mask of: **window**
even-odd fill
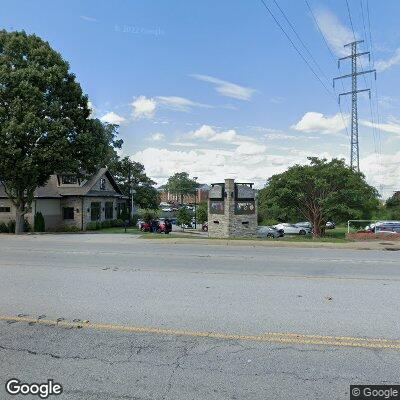
[[[74,208],[72,207],[63,207],[63,219],[66,220],[70,220],[74,219]]]
[[[0,207],[0,212],[3,213],[9,213],[11,212],[11,208],[9,207]]]
[[[106,202],[105,205],[105,219],[108,220],[112,220],[113,218],[113,202]]]
[[[101,219],[101,203],[99,202],[92,202],[91,205],[91,221],[97,221]]]
[[[73,175],[63,175],[61,178],[62,185],[63,184],[76,184],[78,181],[77,177]]]
[[[101,178],[100,181],[100,190],[106,190],[106,180],[105,178]]]

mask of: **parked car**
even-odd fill
[[[164,212],[171,212],[174,210],[170,207],[164,207],[160,209]]]
[[[147,222],[142,221],[139,227],[140,230],[144,232],[150,232],[151,230],[151,224],[149,223],[145,223]]]
[[[336,226],[335,222],[331,221],[328,221],[326,224],[326,229],[335,229],[336,227]]]
[[[302,235],[311,234],[312,231],[311,228],[306,227],[298,226],[288,223],[281,223],[274,226],[272,227],[274,228],[283,230],[285,235],[288,234],[293,234]]]
[[[259,237],[276,238],[283,237],[284,235],[284,231],[280,229],[276,229],[272,227],[268,226],[259,226],[258,229],[257,236]]]
[[[374,224],[371,224],[370,228],[369,230],[374,233],[389,234],[387,235],[393,234],[400,233],[400,221],[379,221]]]
[[[295,227],[300,227],[312,229],[312,224],[310,222],[304,221],[306,222],[299,222],[293,225],[297,226]]]

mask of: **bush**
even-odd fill
[[[116,219],[118,220],[115,220],[115,225],[113,226],[118,227],[123,227],[124,225],[124,220],[120,219]]]
[[[34,231],[37,232],[45,232],[45,221],[43,216],[41,212],[36,212],[34,218]]]
[[[192,217],[192,213],[185,207],[181,207],[178,212],[177,215],[177,224],[180,225],[187,225],[191,223]]]
[[[101,229],[107,228],[111,228],[113,225],[113,221],[111,220],[104,220],[106,221],[102,221],[100,224]]]
[[[0,222],[0,233],[9,233],[9,230],[7,224],[3,222]]]
[[[101,222],[97,221],[93,222],[89,222],[86,226],[86,230],[87,230],[91,231],[98,230],[101,228]]]
[[[11,233],[15,233],[15,228],[16,224],[15,220],[10,220],[7,224],[8,232]]]
[[[208,219],[208,207],[207,202],[201,202],[198,206],[196,211],[197,217],[197,222],[201,224],[205,223]]]
[[[151,223],[149,222],[157,217],[157,214],[153,211],[147,210],[143,212],[142,217],[143,221],[146,223]]]
[[[24,220],[23,231],[26,232],[30,232],[32,231],[31,226],[28,220],[27,219],[26,217]]]
[[[66,225],[62,225],[52,229],[50,230],[49,228],[49,231],[54,232],[78,232],[81,230],[76,226],[72,225],[70,226]]]

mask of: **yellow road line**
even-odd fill
[[[224,340],[238,340],[260,342],[267,342],[291,344],[354,347],[365,348],[388,349],[400,350],[400,340],[392,340],[380,338],[364,338],[358,337],[310,335],[293,333],[287,333],[267,332],[257,335],[247,335],[227,333],[207,332],[151,327],[127,326],[123,325],[85,322],[60,321],[47,319],[38,319],[30,317],[6,316],[0,316],[0,321],[12,322],[31,323],[67,328],[78,328],[96,330],[154,334],[193,337],[200,337]]]

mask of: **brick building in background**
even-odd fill
[[[204,202],[208,200],[209,185],[205,184],[199,184],[199,186],[196,190],[196,194],[195,193],[183,196],[183,204],[188,205],[196,203],[198,204]],[[173,194],[166,190],[165,184],[157,189],[160,195],[160,201],[164,203],[175,204],[179,204],[181,200],[180,195]],[[195,196],[196,195],[196,199]]]

